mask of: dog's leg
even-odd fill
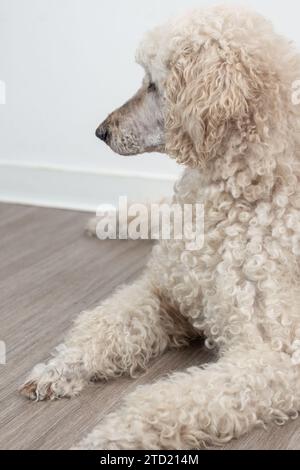
[[[114,295],[93,311],[82,313],[77,320],[74,327],[53,358],[48,363],[36,366],[29,377],[21,388],[21,392],[29,398],[39,400],[73,396],[77,394],[89,379],[105,379],[121,375],[126,373],[132,376],[139,370],[145,368],[150,360],[160,354],[168,347],[179,347],[187,343],[189,338],[195,334],[188,322],[173,308],[167,308],[158,292],[152,285],[146,275],[132,285],[118,290]]]
[[[263,425],[273,420],[283,424],[291,417],[296,417],[300,406],[300,373],[298,367],[292,366],[290,358],[286,355],[272,352],[262,348],[261,350],[249,351],[236,350],[225,356],[217,363],[204,368],[193,368],[184,373],[176,373],[171,378],[160,381],[153,385],[141,387],[129,396],[120,410],[110,415],[79,445],[79,449],[194,449],[209,445],[221,445],[246,433],[257,425]]]

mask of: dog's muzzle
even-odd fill
[[[99,126],[96,130],[96,133],[95,133],[98,138],[106,143],[109,141],[111,135],[110,134],[109,126],[104,122],[104,123]]]

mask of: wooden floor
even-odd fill
[[[211,359],[198,342],[187,349],[179,352],[169,352],[153,364],[145,374],[135,381],[125,378],[108,383],[90,384],[78,398],[53,402],[32,403],[19,395],[17,389],[32,366],[47,359],[51,350],[61,342],[64,333],[70,326],[73,319],[81,310],[94,307],[118,285],[131,280],[141,271],[151,250],[151,244],[147,242],[117,241],[100,242],[86,237],[83,229],[88,216],[81,213],[0,204],[0,340],[5,341],[7,348],[7,364],[0,367],[0,449],[66,449],[78,442],[109,412],[116,408],[124,396],[134,389],[137,384],[149,383],[170,372],[206,362]],[[231,443],[226,449],[300,449],[300,419],[282,428],[273,427],[266,431],[259,429],[240,441]]]

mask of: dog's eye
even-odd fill
[[[148,91],[151,92],[157,91],[157,87],[156,87],[155,83],[151,82],[148,86]]]

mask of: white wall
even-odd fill
[[[115,174],[129,176],[129,179],[109,180],[109,187],[116,185],[115,193],[133,190],[131,197],[147,195],[151,193],[169,191],[170,181],[179,173],[175,163],[166,157],[157,155],[128,158],[117,156],[94,137],[94,130],[107,114],[133,94],[139,85],[142,77],[142,70],[134,62],[135,49],[144,32],[179,11],[193,6],[219,2],[196,0],[0,0],[0,79],[6,83],[6,104],[0,104],[0,199],[44,203],[59,205],[80,206],[80,195],[73,201],[72,189],[68,202],[64,200],[64,189],[78,183],[78,170],[82,176],[83,185],[92,185],[90,198],[82,206],[92,206],[96,198],[102,203],[106,197],[107,185],[99,176],[97,187],[83,176],[97,172],[110,176]],[[277,28],[300,44],[299,7],[295,0],[276,2],[269,0],[249,0],[237,2],[253,6],[273,20]],[[63,167],[66,171],[56,179],[54,174],[48,179],[47,167]],[[56,191],[55,201],[51,201],[51,191]],[[139,174],[146,176],[138,185]],[[153,174],[156,178],[156,185],[151,186]],[[137,195],[131,187],[140,186]],[[43,187],[47,187],[47,195],[43,194]]]

